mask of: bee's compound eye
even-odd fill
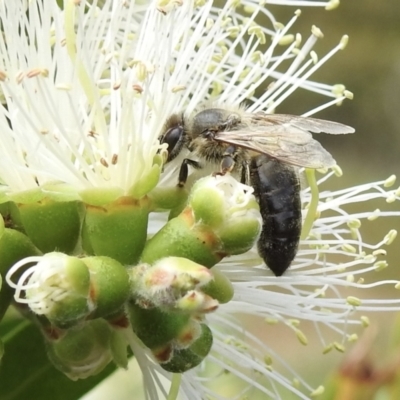
[[[163,138],[162,143],[167,143],[169,152],[171,152],[175,147],[181,138],[181,137],[183,133],[183,128],[182,126],[178,126],[170,129],[166,132]]]
[[[182,142],[184,130],[182,125],[177,125],[167,130],[160,140],[161,144],[167,143],[168,147],[167,149],[168,153],[168,162],[175,158],[182,146]]]

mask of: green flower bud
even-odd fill
[[[128,298],[130,289],[128,272],[122,264],[108,257],[88,257],[81,260],[88,267],[90,274],[90,295],[94,310],[90,318],[107,317],[111,317],[122,309]]]
[[[152,264],[159,259],[171,256],[181,257],[189,259],[204,266],[211,267],[217,263],[224,257],[220,252],[221,248],[220,240],[208,226],[201,224],[197,224],[191,208],[187,208],[177,217],[172,219],[147,242],[142,254],[141,261],[147,263]]]
[[[168,216],[168,220],[170,220],[174,218],[179,216],[182,213],[186,206],[186,201],[183,202],[172,209],[171,210]]]
[[[219,271],[217,267],[213,267],[210,271],[212,273],[213,279],[208,283],[201,288],[203,292],[208,295],[212,298],[217,300],[220,304],[224,304],[229,302],[233,297],[234,293],[234,289],[232,284],[230,280],[220,271]]]
[[[259,220],[253,217],[248,218],[237,218],[227,222],[218,230],[219,237],[223,243],[225,251],[230,255],[242,254],[251,249],[258,237],[260,230],[260,224]]]
[[[154,209],[169,210],[181,207],[185,204],[188,198],[188,192],[186,189],[175,186],[176,187],[157,187],[150,192],[148,196],[152,201]]]
[[[110,345],[110,349],[113,359],[117,366],[126,369],[128,368],[128,362],[127,343],[124,334],[119,330],[111,330]]]
[[[145,198],[139,200],[129,197],[120,197],[117,201],[103,206],[97,206],[87,205],[82,235],[82,246],[87,253],[99,256],[107,256],[112,258],[123,264],[136,264],[144,247],[147,235],[147,229],[149,209],[149,200]]]
[[[80,235],[81,220],[80,216],[81,212],[81,203],[74,201],[64,202],[54,201],[48,198],[44,198],[37,202],[21,203],[17,204],[20,217],[16,217],[17,223],[20,221],[26,234],[39,249],[43,252],[60,251],[66,253],[71,253],[76,246]]]
[[[215,178],[205,178],[207,179],[202,179],[195,184],[192,189],[189,200],[189,204],[193,210],[197,221],[201,221],[205,224],[211,227],[218,227],[225,221],[225,203],[223,193],[214,185],[208,185],[210,179],[214,183]]]
[[[80,326],[68,330],[59,338],[55,340],[48,340],[47,345],[49,358],[53,365],[72,380],[83,379],[98,374],[112,359],[112,354],[110,350],[110,345],[111,329],[104,320],[98,319],[86,323]]]
[[[223,251],[226,255],[241,254],[251,249],[258,237],[261,227],[261,219],[259,213],[259,207],[252,194],[252,189],[237,182],[233,177],[226,175],[227,176],[207,177],[196,182],[192,189],[189,199],[188,204],[193,210],[196,221],[212,227],[222,243]]]
[[[209,296],[203,292],[191,290],[184,296],[177,300],[175,305],[176,309],[179,309],[186,312],[195,313],[206,313],[214,311],[217,309],[219,304],[218,301]]]
[[[6,202],[0,203],[0,215],[4,217],[2,218],[6,218],[9,214],[9,206],[11,202],[8,201],[4,201]]]
[[[186,207],[178,217],[172,219],[152,238],[146,243],[141,260],[151,264],[159,259],[170,256],[174,256],[186,258],[208,267],[212,267],[226,255],[239,254],[249,250],[254,244],[258,237],[261,227],[261,219],[258,205],[252,194],[252,189],[239,183],[233,177],[228,176],[207,177],[196,182],[193,187]]]
[[[177,310],[192,313],[203,313],[215,310],[219,303],[209,296],[201,292],[201,287],[208,283],[212,279],[212,275],[208,269],[185,258],[173,257],[169,257],[158,261],[152,266],[146,264],[142,264],[130,270],[131,286],[132,297],[136,299],[139,304],[146,304],[147,308],[158,307],[166,311]]]
[[[25,233],[18,206],[13,202],[8,202],[8,213],[4,216],[6,223],[6,225],[10,228],[15,229],[24,233]]]
[[[169,344],[169,342],[179,336],[189,322],[190,318],[189,314],[185,313],[169,312],[165,312],[157,308],[150,308],[146,309],[132,302],[130,303],[128,308],[131,324],[133,330],[139,338],[148,348],[153,349],[160,348]]]
[[[62,329],[66,329],[76,325],[85,320],[87,315],[90,314],[91,308],[88,302],[88,298],[84,296],[72,295],[65,298],[60,302],[52,308],[50,313],[48,313],[47,317],[51,324],[57,327]]]
[[[160,364],[162,368],[170,372],[177,373],[183,373],[195,367],[201,363],[208,354],[211,349],[213,341],[212,332],[206,324],[201,324],[201,333],[199,338],[192,343],[189,347],[181,349],[174,349],[171,359],[167,362]]]
[[[5,228],[0,240],[0,273],[3,278],[5,277],[9,269],[17,262],[23,258],[40,254],[40,252],[28,237],[22,233],[11,229]],[[14,291],[11,287],[4,282],[0,294],[0,320],[1,320],[12,298]],[[21,272],[16,275],[15,279],[18,280]]]

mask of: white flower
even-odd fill
[[[125,2],[105,1],[100,9],[87,2],[66,2],[62,11],[54,1],[43,3],[23,1],[18,2],[3,2],[0,6],[4,34],[0,39],[0,46],[4,49],[0,62],[2,89],[6,104],[0,116],[0,127],[2,132],[0,174],[9,192],[23,191],[53,182],[64,182],[78,189],[118,187],[124,193],[147,178],[151,172],[153,158],[158,149],[156,139],[166,118],[173,112],[184,110],[189,113],[201,103],[214,99],[219,103],[229,102],[233,104],[252,101],[249,111],[263,110],[270,112],[296,88],[301,87],[333,98],[333,103],[341,102],[347,93],[336,94],[331,86],[306,80],[331,54],[316,62],[316,56],[309,57],[310,50],[320,34],[316,28],[303,45],[299,35],[277,55],[279,44],[288,40],[287,32],[298,17],[298,11],[286,26],[278,24],[267,10],[253,2],[245,2],[248,17],[235,12],[234,2],[227,2],[221,11],[209,1],[199,8],[192,1],[148,2]],[[262,27],[254,21],[261,10],[270,20],[270,26]],[[254,89],[260,86],[265,88],[269,87],[259,99],[254,96]],[[273,42],[264,50],[257,49],[270,36]],[[278,70],[284,60],[292,60],[288,70]],[[21,35],[25,30],[30,36]],[[342,48],[341,43],[333,52]],[[12,38],[12,47],[7,43]]]
[[[6,103],[2,108],[0,125],[2,129],[0,175],[11,192],[21,191],[42,186],[54,181],[69,184],[77,190],[88,188],[116,187],[125,192],[149,173],[157,150],[156,140],[162,121],[149,115],[162,105],[164,89],[157,86],[164,74],[160,57],[149,52],[158,38],[143,29],[142,18],[147,6],[108,1],[100,9],[85,2],[66,1],[62,11],[55,1],[41,3],[23,1],[18,2],[2,2],[0,6],[3,31],[0,44],[3,49],[0,65],[3,79],[2,88]],[[141,94],[136,89],[156,64],[152,79]],[[146,26],[153,24],[148,20]]]
[[[152,189],[158,178],[157,152],[161,149],[157,140],[166,118],[174,113],[191,113],[204,103],[240,105],[244,103],[249,112],[272,112],[295,90],[302,89],[329,98],[322,106],[303,114],[307,116],[353,96],[341,85],[333,86],[312,81],[311,76],[334,54],[345,47],[347,36],[330,52],[320,58],[312,49],[322,34],[315,26],[307,38],[289,33],[300,14],[298,10],[286,25],[277,22],[261,0],[224,1],[221,10],[210,1],[124,1],[106,0],[99,5],[95,2],[66,0],[62,9],[53,1],[35,1],[1,2],[0,73],[4,102],[0,109],[0,173],[5,200],[28,189],[54,190],[53,182],[66,184],[79,194],[86,189],[116,189],[118,195],[137,193],[143,195]],[[365,285],[361,279],[366,273],[384,267],[382,245],[389,243],[395,235],[394,230],[381,243],[370,245],[363,242],[358,222],[375,216],[399,216],[400,212],[348,213],[342,207],[376,198],[398,201],[399,190],[385,190],[385,181],[334,192],[321,191],[317,211],[319,215],[287,274],[279,278],[272,276],[255,251],[223,260],[217,267],[231,279],[235,288],[235,298],[208,317],[214,336],[214,347],[205,364],[182,375],[181,396],[186,399],[227,398],[210,384],[227,371],[241,382],[232,398],[243,396],[253,389],[271,398],[278,398],[282,386],[303,399],[321,390],[310,388],[274,351],[248,332],[234,317],[237,312],[261,316],[269,322],[282,322],[293,331],[301,343],[306,344],[308,339],[299,326],[299,320],[313,321],[318,331],[320,324],[330,328],[335,336],[327,342],[321,333],[322,348],[342,350],[346,341],[354,339],[349,325],[366,323],[368,318],[355,316],[354,311],[383,311],[400,309],[400,300],[361,300],[350,294],[346,299],[340,292],[341,288],[367,289],[372,286],[398,284],[393,281],[377,281]],[[145,391],[150,399],[158,399],[159,374],[177,380],[152,360],[137,338],[130,334],[128,339],[143,374]],[[160,181],[162,186],[175,185],[178,162],[167,165]],[[333,8],[339,1],[324,2],[276,0],[269,3],[303,6],[315,5]],[[149,234],[157,232],[165,221],[165,216],[154,215],[150,221]],[[312,209],[315,196],[307,189],[302,192],[302,201]],[[304,209],[305,225],[315,215]],[[329,174],[320,180],[320,184],[333,174]]]
[[[36,314],[40,315],[49,313],[57,302],[64,300],[73,289],[73,286],[69,280],[66,271],[69,257],[65,255],[59,254],[55,255],[51,253],[43,257],[29,257],[22,260],[24,261],[15,264],[8,272],[6,278],[9,285],[15,289],[15,298],[18,303],[25,304],[29,304],[30,309]],[[17,284],[14,283],[11,278],[15,271],[21,268],[21,264],[29,264],[35,262],[35,266],[27,269],[22,275]],[[20,282],[23,285],[19,286]]]

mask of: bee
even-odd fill
[[[206,108],[190,117],[175,113],[166,120],[159,142],[168,144],[166,163],[176,158],[184,148],[189,150],[191,158],[185,158],[179,169],[178,186],[183,187],[188,179],[189,167],[200,169],[211,163],[219,165],[218,174],[223,175],[232,172],[240,176],[241,182],[253,187],[255,196],[259,204],[263,222],[258,244],[258,251],[268,267],[276,276],[281,276],[290,266],[298,250],[302,225],[300,187],[298,172],[299,167],[315,169],[331,167],[337,164],[330,153],[323,148],[319,142],[313,139],[311,133],[347,134],[355,132],[353,128],[339,123],[313,118],[282,114],[249,113],[240,109],[218,108]]]

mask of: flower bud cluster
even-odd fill
[[[210,268],[219,262],[224,257],[245,252],[252,248],[259,235],[261,226],[261,218],[259,212],[259,207],[253,195],[253,189],[240,183],[231,176],[206,177],[197,181],[193,186],[186,206],[178,216],[172,219],[145,244],[141,260],[150,264],[161,258],[169,256],[184,257]]]
[[[38,324],[46,340],[49,356],[54,365],[72,379],[78,379],[97,374],[113,359],[120,366],[126,366],[127,337],[120,335],[121,328],[132,330],[166,371],[183,372],[199,364],[210,351],[213,340],[205,316],[233,298],[233,289],[229,280],[221,273],[210,268],[225,256],[245,251],[251,247],[258,236],[260,225],[258,208],[250,189],[230,177],[208,177],[195,184],[181,213],[171,220],[153,237],[147,240],[148,215],[156,206],[150,195],[139,199],[129,196],[117,196],[113,191],[86,191],[81,194],[82,199],[66,201],[44,196],[40,191],[22,194],[18,198],[4,204],[2,210],[4,218],[0,240],[0,266],[8,284],[0,292],[2,314],[13,297],[22,313]]]
[[[154,356],[164,369],[173,372],[183,372],[199,364],[208,353],[212,344],[212,333],[204,321],[204,314],[214,311],[218,306],[218,300],[205,293],[203,289],[213,278],[212,271],[185,258],[173,257],[168,257],[157,262],[152,266],[144,264],[130,270],[131,277],[133,298],[129,308],[129,313],[133,330],[146,346],[151,349]]]
[[[260,232],[260,218],[257,204],[252,194],[252,189],[239,183],[231,176],[202,178],[193,185],[186,205],[180,214],[171,220],[146,243],[141,259],[143,263],[130,270],[131,286],[133,295],[129,307],[129,314],[133,330],[141,341],[150,349],[153,355],[163,368],[172,372],[183,372],[199,364],[210,351],[212,343],[212,333],[205,321],[206,314],[216,310],[219,304],[228,302],[233,296],[233,288],[229,280],[217,270],[211,269],[219,260],[226,256],[246,251],[252,247]]]

